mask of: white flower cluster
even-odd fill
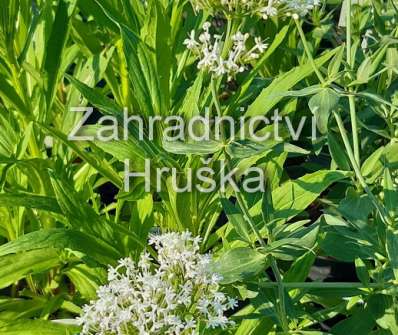
[[[108,276],[109,284],[98,289],[98,299],[83,307],[83,314],[79,319],[82,329],[81,334],[114,335],[129,335],[136,334],[143,335],[168,334],[172,335],[185,334],[199,334],[199,329],[220,327],[225,328],[234,324],[223,314],[229,309],[235,308],[238,303],[221,292],[219,283],[222,278],[209,270],[210,255],[199,255],[199,248],[200,238],[192,236],[189,232],[181,233],[170,233],[151,237],[150,242],[157,251],[158,256],[156,261],[152,260],[149,254],[144,252],[136,265],[130,258],[120,260],[117,267],[109,269]]]
[[[227,74],[229,79],[242,72],[246,69],[246,66],[254,60],[259,58],[262,53],[267,49],[268,45],[264,43],[261,39],[256,37],[254,46],[250,49],[247,48],[247,43],[249,38],[249,34],[243,34],[239,32],[232,36],[232,45],[225,58],[223,55],[224,52],[223,47],[228,41],[223,41],[221,35],[212,35],[209,31],[211,24],[207,21],[203,26],[203,31],[199,36],[197,42],[194,29],[190,34],[189,38],[184,41],[184,45],[196,55],[200,60],[198,63],[198,69],[209,71],[217,76],[221,76]]]
[[[283,11],[285,12],[287,16],[291,16],[296,19],[306,16],[309,12],[315,8],[315,7],[320,5],[320,0],[281,0],[277,2],[279,2]]]
[[[227,16],[245,16],[249,15],[254,16],[259,16],[265,19],[279,15],[280,16],[292,16],[296,18],[307,15],[309,11],[320,4],[320,0],[190,0],[196,10],[203,9],[215,12],[220,12]]]

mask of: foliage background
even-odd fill
[[[264,21],[252,19],[241,20],[242,27],[268,40],[270,47],[258,62],[232,82],[215,81],[197,70],[195,60],[182,43],[192,29],[199,29],[210,13],[193,11],[191,4],[180,0],[127,1],[105,0],[2,0],[0,14],[0,334],[75,334],[79,329],[72,320],[80,313],[82,305],[95,297],[98,286],[106,281],[106,267],[126,255],[136,259],[146,245],[148,233],[154,229],[177,231],[189,230],[203,238],[202,251],[215,253],[215,268],[223,274],[227,289],[240,298],[241,304],[232,316],[238,326],[225,332],[239,334],[397,334],[398,232],[397,228],[398,104],[397,2],[393,1],[365,1],[349,6],[350,1],[327,1],[303,20],[281,18]],[[155,141],[139,141],[132,126],[128,142],[71,142],[66,138],[80,117],[68,110],[76,106],[94,106],[98,113],[121,117],[124,106],[144,117],[178,115],[188,118],[201,113],[206,106],[221,110],[223,115],[246,116],[269,115],[276,108],[296,122],[302,116],[317,115],[320,135],[317,141],[311,141],[311,129],[304,128],[305,136],[294,142],[285,130],[283,143],[235,142],[168,145],[158,136]],[[212,156],[213,167],[222,156],[241,171],[254,164],[263,168],[270,177],[266,194],[204,193],[197,192],[178,194],[171,189],[166,179],[163,193],[145,193],[139,181],[129,193],[123,191],[123,161],[130,158],[134,170],[143,171],[145,158],[150,158],[154,167],[170,166],[180,169],[182,185],[187,170],[201,168],[203,154]],[[211,22],[222,32],[225,28],[225,20],[218,16]],[[89,133],[96,129],[94,117],[85,129]]]

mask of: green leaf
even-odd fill
[[[366,57],[359,67],[357,73],[357,77],[355,81],[352,83],[357,85],[359,84],[363,84],[368,82],[372,73],[372,69],[371,66],[372,60],[370,57]]]
[[[0,298],[0,320],[14,320],[26,318],[31,318],[35,317],[40,316],[41,312],[46,306],[48,303],[47,299],[34,298],[29,300],[20,298],[12,298],[9,297],[5,298]],[[1,329],[1,322],[0,327]]]
[[[366,286],[369,284],[370,280],[369,274],[365,263],[364,262],[361,258],[357,257],[356,259],[355,257],[355,263],[356,273],[360,281]]]
[[[52,197],[42,196],[37,195],[33,194],[17,193],[6,193],[4,194],[0,194],[0,207],[8,207],[12,206],[43,210],[59,214],[63,214],[61,210],[56,199]]]
[[[273,39],[271,44],[265,53],[261,58],[256,64],[253,70],[249,72],[248,76],[245,79],[242,85],[241,94],[242,95],[247,92],[250,87],[250,85],[253,81],[258,73],[263,67],[266,62],[269,58],[278,48],[286,37],[288,33],[289,29],[288,24],[281,29]]]
[[[123,25],[120,25],[120,29],[123,42],[124,53],[129,71],[129,78],[135,92],[135,97],[139,104],[141,110],[144,115],[162,115],[163,111],[166,115],[166,111],[161,109],[162,107],[160,86],[157,78],[156,77],[157,72],[156,67],[156,54],[137,35],[127,27]]]
[[[99,5],[96,0],[78,0],[78,7],[88,16],[92,15],[99,24],[104,27],[115,33],[119,32],[118,26],[116,24],[109,16],[104,13],[102,6],[106,6],[109,11],[111,7],[104,2]],[[111,13],[115,16],[116,16],[116,13]]]
[[[51,34],[47,43],[47,47],[45,55],[44,68],[47,74],[46,91],[46,96],[47,108],[50,108],[53,99],[60,74],[59,71],[62,58],[62,54],[69,34],[69,18],[74,9],[75,1],[66,2],[65,0],[59,0],[57,9],[53,25],[51,30]]]
[[[328,135],[328,142],[329,150],[333,159],[339,168],[344,171],[349,171],[351,168],[346,152],[343,146],[337,138],[332,132],[328,132],[327,137]]]
[[[307,87],[297,91],[293,91],[281,92],[282,93],[279,93],[285,97],[304,97],[314,95],[322,91],[323,89],[321,85],[315,85]]]
[[[348,318],[340,322],[332,328],[331,332],[335,335],[360,334],[369,334],[375,325],[375,322],[370,312],[366,309],[360,309],[360,310]]]
[[[359,194],[354,188],[349,188],[346,192],[344,199],[342,199],[339,205],[338,210],[345,218],[357,224],[362,225],[367,225],[369,216],[372,211],[373,207],[372,202],[367,194]]]
[[[313,73],[312,65],[308,63],[297,67],[278,77],[267,87],[261,93],[249,107],[246,113],[246,117],[252,117],[258,115],[265,115],[275,107],[283,98],[280,94],[280,92],[285,92]],[[320,67],[324,64],[337,52],[339,48],[329,51],[329,52],[315,60],[316,65]]]
[[[0,327],[0,333],[3,335],[69,335],[75,333],[79,330],[79,327],[71,325],[66,325],[59,322],[40,320],[17,320],[19,321],[14,321],[4,326]]]
[[[258,155],[263,154],[267,151],[278,145],[278,142],[274,141],[268,141],[264,144],[256,142],[249,140],[240,140],[236,141],[231,141],[226,148],[226,150],[229,156],[234,159],[242,159],[252,157]]]
[[[390,226],[387,230],[386,235],[386,247],[389,260],[394,273],[395,279],[398,280],[398,232],[397,230],[393,230]]]
[[[265,269],[266,265],[266,256],[250,248],[237,248],[226,251],[219,259],[212,264],[213,271],[219,274],[223,277],[222,284],[230,284],[239,281],[243,281],[252,277]]]
[[[106,97],[97,90],[92,88],[68,75],[66,76],[71,82],[87,100],[104,114],[113,116],[117,118],[119,124],[124,124],[124,120],[123,109],[112,100]],[[140,129],[137,128],[134,123],[130,123],[129,126],[128,143],[133,142],[132,151],[140,153],[140,157],[147,157],[154,158],[159,157],[160,154],[158,148],[150,141],[144,139],[140,141]]]
[[[326,88],[321,91],[312,97],[309,102],[309,107],[316,119],[317,124],[319,131],[323,134],[327,133],[328,127],[328,123],[331,112],[337,107],[340,99],[339,95],[334,91],[328,88]]]
[[[393,297],[385,295],[379,294],[374,294],[369,298],[368,303],[368,307],[370,314],[371,312],[372,317],[381,328],[390,330],[390,334],[398,334],[398,322],[396,318],[396,304]]]
[[[14,283],[30,274],[36,274],[45,272],[61,264],[59,251],[52,249],[40,249],[36,250],[33,250],[17,254],[13,254],[0,257],[0,288],[4,288]]]
[[[345,50],[345,48],[340,48],[329,64],[328,69],[328,77],[331,78],[335,78],[339,72],[341,67]]]
[[[113,184],[121,188],[123,186],[123,182],[121,178],[117,173],[112,167],[109,162],[80,148],[75,142],[68,140],[66,135],[54,128],[49,127],[43,124],[38,124],[41,128],[45,130],[75,152],[83,159],[105,177],[109,179]]]
[[[361,168],[361,172],[363,176],[370,179],[371,180],[368,181],[373,180],[379,176],[382,172],[383,166],[380,160],[385,150],[385,147],[381,147],[376,150],[366,159]]]
[[[209,141],[186,143],[178,141],[163,141],[163,147],[167,152],[179,155],[187,155],[191,154],[196,155],[201,155],[199,156],[211,154],[218,152],[223,149],[224,146],[222,142],[221,142],[211,140]]]
[[[56,229],[44,229],[21,236],[16,240],[8,242],[0,247],[0,257],[6,255],[18,253],[26,251],[49,248],[64,250],[68,249],[74,252],[79,252],[75,255],[81,255],[80,258],[89,257],[101,264],[106,265],[114,262],[121,257],[120,253],[110,245],[92,236],[76,230]]]
[[[317,199],[320,194],[332,184],[348,177],[351,173],[339,171],[329,171],[325,170],[323,171],[319,171],[312,174],[306,175],[296,180],[292,180],[287,182],[280,187],[274,190],[272,195],[274,207],[275,209],[274,218],[288,220],[305,210],[311,203]]]
[[[12,85],[9,84],[4,77],[5,76],[0,76],[0,96],[3,100],[11,105],[19,112],[29,119],[31,116],[30,117],[30,112],[23,101],[18,94]]]
[[[89,300],[93,300],[97,299],[97,291],[100,285],[105,284],[107,277],[107,273],[105,269],[101,268],[94,268],[90,267],[85,264],[75,264],[65,272],[65,273],[78,291],[85,299]]]
[[[284,282],[305,282],[308,277],[311,268],[316,258],[316,254],[312,251],[309,251],[294,261],[290,268],[283,278]]]
[[[181,107],[176,113],[184,117],[189,120],[195,116],[199,114],[199,109],[198,104],[203,84],[203,75],[201,72],[196,79],[194,83],[188,90]]]
[[[250,228],[243,215],[240,210],[235,207],[228,199],[222,198],[220,200],[224,210],[229,220],[229,222],[233,227],[242,240],[250,244],[251,242],[250,232]]]
[[[353,235],[351,231],[341,229],[341,232],[327,232],[324,237],[320,243],[321,250],[324,250],[327,255],[335,258],[344,262],[353,262],[358,256],[362,259],[369,259],[373,258],[374,254],[374,246],[370,245],[365,241],[360,241],[361,237],[357,234]],[[351,236],[348,234],[351,233]]]
[[[394,184],[390,171],[387,167],[384,171],[383,185],[384,199],[385,206],[388,212],[392,218],[394,218],[398,212],[398,191]]]

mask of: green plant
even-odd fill
[[[105,283],[107,266],[115,266],[120,258],[130,257],[137,262],[144,248],[156,256],[147,241],[150,232],[189,232],[202,238],[201,253],[212,252],[215,260],[211,267],[223,276],[222,283],[226,291],[241,301],[230,317],[236,325],[214,333],[255,334],[398,334],[397,315],[398,251],[398,98],[397,1],[249,1],[237,9],[232,2],[165,0],[56,0],[6,0],[0,9],[0,334],[72,334],[80,332],[74,319],[82,313],[81,307],[96,297],[97,288]],[[219,139],[212,130],[207,140],[166,140],[163,134],[177,134],[164,119],[177,116],[186,121],[204,116],[234,118],[236,127],[221,125]],[[124,140],[73,141],[70,137],[83,115],[72,111],[74,107],[94,107],[91,119],[79,129],[78,136],[127,134]],[[253,137],[239,138],[255,117],[270,117],[275,109],[292,123],[255,122],[256,137],[279,130],[279,140],[257,140]],[[243,186],[254,176],[244,172],[256,166],[268,177],[263,192],[248,193]],[[155,188],[155,170],[164,167],[178,171],[175,183],[183,189],[191,179],[201,187],[178,193],[169,174],[160,176],[161,190]],[[197,178],[198,171],[210,171],[217,186],[225,173],[235,171],[233,185],[204,192],[213,182]],[[129,172],[144,173],[148,159],[151,163],[150,190],[143,178],[130,178],[130,189],[125,189],[126,160]],[[350,277],[317,274],[322,262],[341,271],[349,265]],[[137,122],[123,127],[126,110],[129,116],[138,116],[144,120],[144,137]],[[291,128],[314,116],[316,124],[304,123],[299,137]],[[150,139],[150,118],[159,117]],[[192,131],[200,137],[206,130],[196,125]],[[203,26],[211,38],[202,40]],[[218,57],[202,62],[213,51]]]

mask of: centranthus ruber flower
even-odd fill
[[[225,312],[236,307],[237,301],[229,297],[222,292],[220,286],[221,276],[209,270],[210,255],[200,255],[199,250],[200,237],[193,237],[189,232],[184,233],[170,233],[151,237],[150,241],[157,253],[156,262],[147,252],[143,252],[137,264],[130,258],[120,260],[118,266],[110,268],[108,272],[108,284],[99,288],[97,292],[99,298],[83,308],[83,314],[79,319],[82,329],[81,334],[118,335],[197,334],[202,330],[208,328],[226,328],[234,324],[225,316]]]

